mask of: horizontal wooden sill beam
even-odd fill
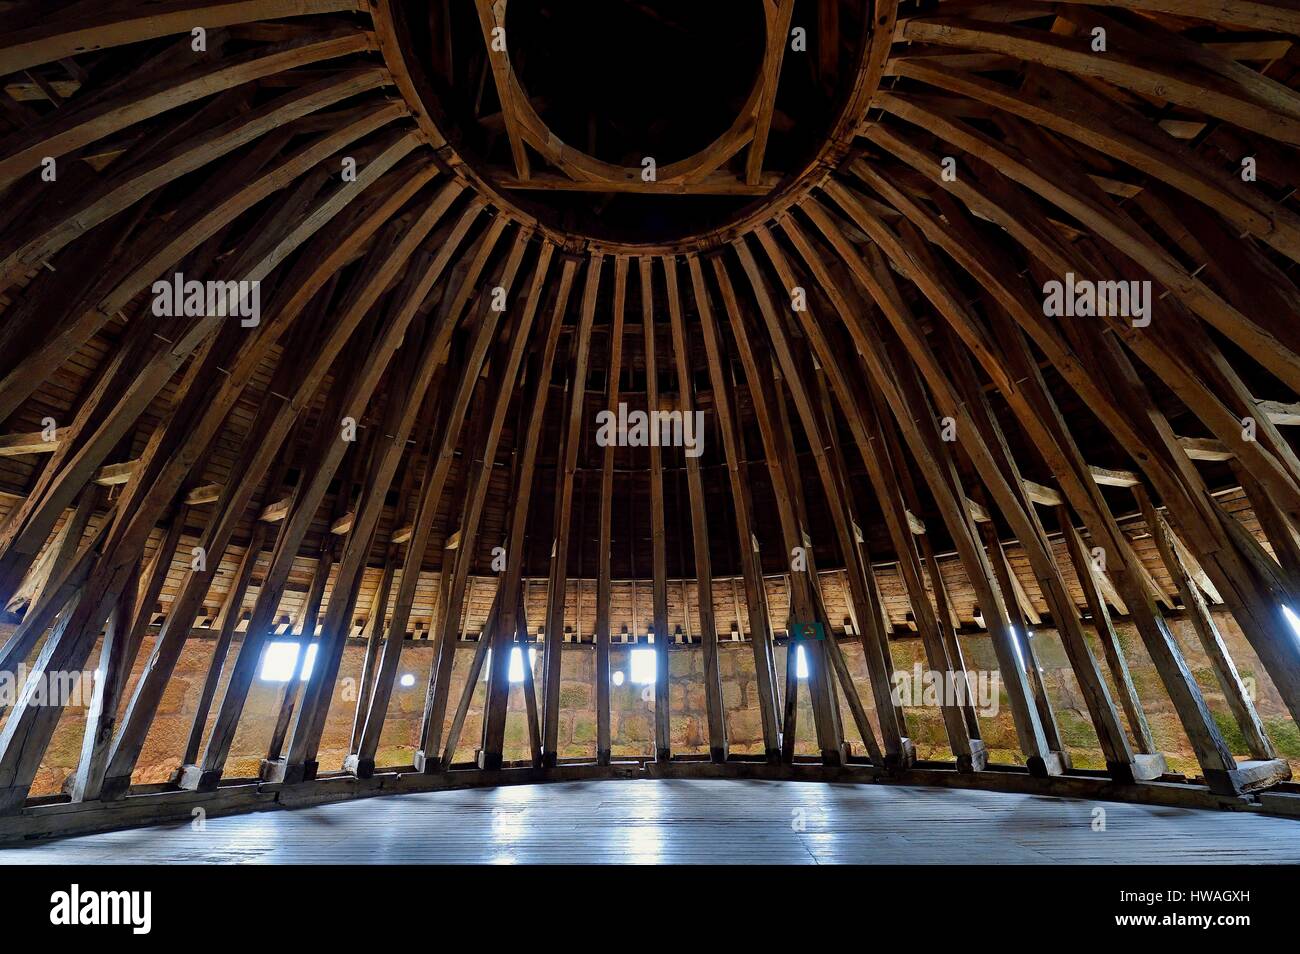
[[[976,522],[991,522],[991,517],[986,508],[970,498],[966,498],[966,505],[972,519]]]
[[[54,440],[48,440],[43,436],[43,432],[37,432],[0,435],[0,457],[8,457],[44,453],[52,453],[59,446],[59,436],[63,431],[57,431]]]
[[[218,501],[224,489],[223,485],[219,483],[210,483],[193,488],[189,491],[184,499],[184,503],[189,506],[193,506],[214,503]]]
[[[537,173],[524,180],[503,169],[490,178],[500,188],[509,190],[556,191],[611,193],[743,195],[761,196],[770,194],[779,184],[781,176],[770,173],[763,175],[757,184],[749,184],[742,178],[727,173],[715,173],[694,181],[644,181],[639,178],[577,181],[560,175],[548,173]]]
[[[1022,480],[1028,498],[1035,503],[1046,506],[1056,506],[1063,503],[1063,498],[1058,491],[1050,487],[1028,480]]]
[[[1211,438],[1196,438],[1180,437],[1178,440],[1183,449],[1192,460],[1212,461],[1223,461],[1231,459],[1235,456],[1221,441]]]
[[[137,459],[125,462],[103,466],[96,472],[93,482],[101,486],[110,486],[123,485],[129,481],[138,464]]]
[[[278,522],[285,519],[289,512],[291,506],[292,498],[287,497],[265,506],[257,518],[261,521],[271,523]]]

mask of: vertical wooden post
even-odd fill
[[[704,663],[704,691],[712,762],[721,763],[727,759],[726,722],[719,665],[711,563],[706,507],[698,454],[691,454],[691,448],[684,448],[697,583],[697,592]],[[694,383],[682,313],[675,257],[662,258],[666,281],[670,320],[675,357],[679,404],[685,435],[687,426],[694,431],[698,449],[702,454],[705,430],[694,427],[695,409]]]
[[[738,430],[734,397],[730,380],[724,369],[724,358],[704,276],[698,257],[690,254],[687,258],[712,382],[714,406],[723,440],[739,542],[737,552],[744,582],[751,643],[754,655],[758,703],[763,730],[765,754],[769,762],[779,761],[781,744],[774,678],[774,642],[763,577],[759,542],[755,531],[746,462]]]
[[[1144,520],[1156,543],[1162,559],[1179,593],[1202,647],[1210,661],[1226,700],[1237,722],[1252,758],[1259,760],[1273,759],[1277,756],[1220,633],[1203,597],[1177,554],[1170,528],[1161,514],[1157,512],[1145,488],[1138,484],[1131,489]]]
[[[336,560],[337,540],[327,539],[322,547],[304,605],[302,617],[297,634],[298,649],[293,673],[284,688],[278,716],[263,764],[263,771],[282,756],[283,744],[288,732],[300,686],[302,672],[316,639],[319,618],[327,580]],[[339,493],[339,501],[350,501],[350,494]],[[343,598],[342,594],[335,592],[330,598]]]
[[[1137,750],[1145,754],[1156,754],[1154,742],[1144,713],[1106,603],[1098,584],[1098,571],[1073,523],[1069,510],[1063,504],[1057,507],[1058,521],[1106,659],[1120,696]]]
[[[597,593],[595,643],[596,664],[597,764],[608,765],[610,760],[610,626],[612,525],[614,485],[614,460],[618,441],[614,440],[604,448],[601,477],[599,542],[597,554]],[[606,370],[607,380],[607,410],[616,420],[618,416],[620,377],[622,365],[624,315],[629,261],[627,255],[615,258],[615,280],[609,354]]]
[[[793,757],[797,680],[792,676],[797,647],[793,639],[795,631],[821,623],[824,639],[807,642],[805,650],[819,747],[825,764],[839,765],[844,759],[842,730],[832,696],[829,653],[838,651],[838,646],[827,648],[825,643],[834,639],[819,592],[812,544],[801,511],[803,500],[797,468],[789,442],[790,430],[783,393],[781,370],[775,361],[762,371],[723,260],[714,259],[715,270],[762,435],[782,529],[783,544],[791,566],[790,615],[785,628],[792,641],[788,646],[785,711],[788,718],[783,728],[783,760],[790,761]],[[773,305],[749,249],[741,244],[734,246],[745,269],[765,323],[774,322]],[[820,458],[820,442],[812,436],[811,441]],[[774,395],[772,383],[774,376],[777,382]]]
[[[1049,745],[1053,751],[1059,753],[1065,765],[1069,767],[1068,754],[1062,745],[1053,710],[1044,685],[1036,651],[1031,641],[1030,626],[1022,611],[1011,608],[1017,606],[1012,580],[1012,572],[995,525],[990,521],[979,524],[995,580],[1012,620],[1011,637],[1015,646],[1018,662],[1027,674],[1035,705]]]
[[[398,546],[390,544],[385,550],[385,557],[380,579],[373,597],[370,617],[367,621],[367,642],[360,678],[349,743],[349,755],[354,754],[358,745],[376,680],[379,650],[384,632],[387,609],[398,556]],[[315,630],[315,622],[312,618],[309,628],[304,628],[304,632]]]
[[[851,310],[845,317],[846,326],[920,466],[951,535],[986,618],[1010,702],[1020,744],[1032,770],[1041,774],[1059,774],[1063,769],[1057,753],[1050,749],[1036,710],[1030,705],[1031,694],[1026,675],[1018,659],[1005,604],[993,583],[993,570],[976,534],[950,459],[938,434],[938,422],[922,390],[911,359],[901,358],[902,364],[883,354],[881,330],[865,311]],[[905,326],[912,323],[912,316],[883,263],[874,257],[868,265],[848,242],[831,216],[819,204],[809,201],[804,206],[811,219],[890,321]],[[973,423],[957,421],[971,437],[976,450],[980,437]],[[849,201],[832,192],[842,205]]]
[[[604,256],[596,254],[588,258],[578,329],[574,365],[570,380],[569,404],[565,421],[564,455],[560,469],[552,571],[553,590],[550,595],[544,647],[544,697],[542,706],[543,764],[554,764],[557,757],[564,608],[568,574],[567,566],[570,542],[575,477],[582,436],[591,335]],[[492,699],[504,715],[504,693],[509,691],[504,660],[494,661],[491,679],[492,691],[501,693]],[[485,734],[485,768],[493,767],[487,760],[495,760],[499,754],[499,740]]]
[[[502,579],[501,607],[509,607],[519,600],[529,505],[533,488],[533,479],[550,391],[553,366],[561,330],[578,264],[575,259],[566,258],[563,262],[559,284],[534,384],[522,456],[518,461],[513,504],[509,525],[506,571]],[[514,622],[507,626],[504,620],[493,629],[493,661],[489,675],[488,702],[483,728],[482,752],[494,752],[496,759],[503,748],[509,690],[508,673],[508,651],[516,629]],[[548,596],[548,614],[543,645],[544,694],[551,681],[547,660],[554,654],[557,663],[559,650],[551,645],[554,638],[557,642],[563,626],[563,586],[561,582],[558,606]],[[551,561],[552,595],[558,565]],[[556,666],[555,675],[557,693],[560,668]],[[552,625],[552,610],[558,614],[558,622]],[[547,763],[547,751],[542,749],[543,764]]]
[[[194,716],[181,765],[193,764],[199,755],[208,717],[229,649],[242,614],[243,602],[268,532],[268,524],[257,520],[216,623],[218,634]],[[280,489],[291,458],[287,453],[281,455],[266,483],[265,498],[274,500]],[[116,749],[121,750],[125,741],[125,729],[115,745]],[[173,613],[177,612],[181,601],[179,597],[173,601]],[[296,437],[290,436],[286,449],[297,444]],[[114,755],[124,761],[125,751],[117,751]],[[212,525],[224,518],[224,512],[219,512]],[[226,503],[226,496],[224,492],[218,510]],[[153,671],[153,657],[147,674]],[[255,437],[258,433],[256,426],[252,432]]]
[[[671,758],[670,679],[668,644],[670,638],[668,619],[666,537],[663,486],[662,452],[656,441],[649,445],[652,554],[652,593],[654,649],[656,661],[655,702],[655,729],[656,761],[665,762]],[[646,373],[647,413],[652,414],[659,409],[658,371],[653,301],[652,260],[646,256],[638,259]]]
[[[348,446],[330,424],[319,435],[314,455],[318,465],[295,491],[290,512],[259,595],[201,763],[185,767],[180,780],[182,787],[209,789],[218,783],[266,636],[266,629],[275,612],[296,554]],[[358,376],[348,381],[341,407],[344,417],[360,418],[380,375],[405,337],[407,327],[428,291],[427,285],[439,275],[445,257],[439,257],[425,267],[413,270],[392,302],[378,338]],[[425,384],[432,371],[427,360],[445,354],[460,311],[450,308],[428,333],[428,347],[420,377]],[[485,244],[494,244],[499,232],[490,226]],[[418,411],[418,401],[410,408],[403,408],[404,419]],[[352,560],[358,560],[361,552],[358,539]],[[358,514],[351,536],[363,525]],[[337,624],[346,621],[340,603]],[[308,767],[304,760],[299,769],[305,773]],[[461,222],[474,211],[468,209]]]

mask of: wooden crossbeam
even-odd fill
[[[57,435],[49,439],[44,436],[44,432],[26,433],[0,435],[0,457],[8,457],[42,453],[52,453],[59,447],[59,439]]]
[[[265,506],[259,513],[258,518],[261,522],[274,523],[283,521],[290,511],[292,504],[292,497],[286,497]]]
[[[1022,481],[1026,493],[1030,500],[1037,504],[1045,506],[1059,506],[1063,501],[1061,495],[1057,490],[1026,479]]]
[[[1099,485],[1117,487],[1132,487],[1140,484],[1140,479],[1135,472],[1109,469],[1089,465],[1088,470],[1093,481]]]
[[[225,487],[219,483],[208,483],[192,488],[185,496],[183,502],[188,506],[195,506],[215,503],[221,499]]]
[[[31,453],[46,453],[56,450],[59,442],[42,440],[39,433],[0,436],[0,457]],[[1224,461],[1232,459],[1236,456],[1215,439],[1183,437],[1178,440],[1191,460]],[[1140,481],[1132,471],[1115,470],[1092,466],[1090,470],[1096,483],[1107,486],[1132,487]],[[125,482],[136,465],[134,460],[102,467],[92,479],[101,486],[119,485]],[[218,483],[207,483],[188,492],[185,502],[189,505],[212,503],[219,500],[225,485]],[[1025,480],[1025,488],[1034,502],[1044,506],[1055,506],[1061,502],[1059,491],[1043,484]],[[1259,402],[1276,406],[1268,412],[1276,424],[1284,425],[1300,424],[1300,405],[1283,405],[1276,402]],[[287,497],[264,506],[257,519],[266,522],[278,522],[285,518],[290,503]],[[403,524],[393,532],[391,543],[405,543],[411,538],[412,524]],[[919,535],[926,532],[924,520],[908,510],[907,519],[912,533]],[[989,519],[987,512],[977,502],[967,499],[973,518],[979,523]],[[350,528],[351,514],[345,514],[331,528],[330,533],[345,534]],[[20,495],[7,494],[13,500],[25,499]],[[454,549],[459,543],[454,537],[449,545]]]
[[[518,191],[590,192],[671,195],[761,196],[771,193],[779,184],[782,178],[778,173],[762,173],[752,182],[727,171],[717,171],[701,177],[687,180],[658,179],[647,182],[637,176],[597,180],[570,179],[553,173],[535,172],[525,179],[499,173],[494,180],[501,188]]]
[[[530,178],[530,165],[523,138],[520,121],[515,107],[512,83],[513,70],[509,58],[509,49],[505,24],[505,14],[506,4],[497,0],[475,0],[475,6],[504,120],[516,174],[520,182],[527,183]]]
[[[1236,455],[1226,448],[1221,441],[1211,438],[1197,438],[1179,437],[1178,442],[1190,459],[1204,461],[1224,461],[1232,458]]]
[[[767,23],[767,36],[768,54],[765,58],[759,79],[762,90],[754,121],[754,134],[747,153],[745,171],[745,183],[756,186],[761,181],[764,158],[774,110],[784,53],[787,47],[791,19],[795,5],[794,0],[778,0],[774,5],[764,1],[763,8]]]

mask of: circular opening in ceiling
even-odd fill
[[[857,121],[844,115],[850,104],[860,112],[873,5],[802,0],[769,8],[770,0],[505,0],[483,8],[474,0],[387,0],[376,15],[392,17],[401,52],[394,72],[409,71],[417,102],[450,147],[510,212],[535,219],[563,239],[662,249],[707,245],[715,234],[758,215],[791,191],[800,177],[846,150]],[[768,52],[768,30],[777,31],[779,44]]]
[[[766,36],[762,0],[662,0],[652,3],[627,0],[509,0],[506,18],[509,57],[526,96],[544,123],[560,140],[602,161],[640,169],[644,157],[654,157],[660,166],[686,158],[711,144],[732,126],[754,89],[762,63]]]

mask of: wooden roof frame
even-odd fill
[[[632,566],[635,638],[652,642],[660,673],[637,773],[794,773],[811,759],[847,778],[912,779],[933,758],[962,783],[1003,784],[969,702],[940,703],[943,745],[919,752],[916,717],[891,692],[894,641],[914,634],[931,670],[965,671],[959,628],[979,616],[1006,687],[1017,757],[1044,792],[1083,783],[1030,627],[1054,628],[1111,785],[1129,792],[1169,775],[1115,621],[1127,616],[1188,740],[1197,797],[1234,805],[1289,778],[1269,718],[1300,720],[1300,649],[1283,608],[1300,605],[1300,332],[1285,318],[1300,308],[1300,178],[1286,161],[1300,142],[1300,20],[1291,4],[1257,0],[875,3],[840,114],[806,166],[778,179],[763,167],[794,2],[764,0],[765,54],[744,109],[717,142],[661,169],[656,183],[559,143],[531,105],[493,31],[504,27],[505,1],[475,0],[515,169],[474,169],[436,125],[409,63],[396,0],[164,0],[143,17],[124,6],[0,34],[0,74],[32,74],[0,95],[0,422],[0,603],[12,617],[0,646],[0,670],[32,673],[0,729],[0,837],[23,826],[63,709],[35,696],[46,675],[93,666],[101,672],[60,805],[104,819],[136,799],[141,758],[195,628],[214,636],[178,773],[156,793],[174,805],[225,797],[263,647],[281,635],[319,647],[314,672],[279,692],[259,783],[291,799],[321,792],[335,687],[350,640],[365,637],[364,668],[341,772],[367,792],[408,774],[433,779],[570,778],[562,736],[564,653],[590,640],[595,662],[593,773],[620,770],[612,678],[620,565]],[[736,218],[675,242],[607,243],[536,221],[510,199],[522,189],[748,194],[761,199]],[[704,460],[654,443],[642,455],[589,446],[589,409],[615,410],[631,393],[684,414],[709,408],[721,439]],[[218,314],[150,321],[151,284],[182,270],[222,282],[265,282],[266,312],[247,334]],[[410,628],[426,631],[435,648],[410,766],[376,764]],[[1095,281],[1151,283],[1155,322],[1108,313],[1061,321],[1042,306],[1039,288],[1065,274]],[[754,670],[759,752],[738,752],[724,687],[724,627],[732,620]],[[683,743],[666,674],[698,645],[699,739]],[[1276,691],[1273,716],[1248,690],[1225,620],[1231,620]],[[511,710],[510,648],[537,640],[542,656]],[[1220,695],[1200,684],[1174,628],[1185,618]],[[173,59],[198,21],[213,32],[216,56]],[[616,488],[645,488],[649,512],[624,521]],[[483,551],[501,544],[506,560],[485,589]],[[488,682],[481,732],[469,718],[481,670]],[[469,682],[456,683],[456,653],[474,642]],[[641,575],[619,552],[645,541]],[[1088,40],[1093,25],[1107,30],[1105,57]],[[802,647],[810,668],[803,688],[793,661]]]

